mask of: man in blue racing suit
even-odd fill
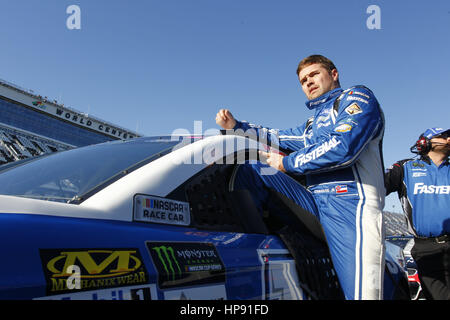
[[[228,109],[220,109],[216,116],[216,123],[225,129],[254,130],[259,137],[278,142],[281,148],[289,150],[290,154],[284,156],[276,152],[262,153],[267,159],[267,163],[280,171],[295,175],[303,175],[306,179],[306,189],[300,183],[292,184],[295,180],[284,174],[265,175],[262,169],[258,173],[258,166],[252,166],[253,178],[245,179],[250,189],[255,186],[255,176],[268,187],[279,186],[286,195],[297,197],[296,202],[317,216],[324,230],[335,269],[346,299],[383,299],[383,279],[385,262],[384,229],[382,214],[385,194],[383,161],[381,151],[381,145],[384,132],[384,120],[382,111],[376,98],[370,90],[362,86],[356,86],[346,90],[340,88],[338,71],[330,60],[320,55],[313,55],[302,60],[297,68],[297,72],[302,88],[308,99],[305,106],[314,111],[314,116],[298,127],[284,130],[266,128],[236,120]],[[247,170],[245,177],[251,177]]]
[[[446,130],[439,128],[429,128],[420,136],[415,145],[411,147],[411,151],[419,155],[420,159],[407,159],[396,162],[392,167],[387,170],[385,180],[387,194],[396,191],[402,204],[408,223],[410,231],[414,236],[414,244],[411,253],[418,267],[418,274],[426,300],[450,300],[450,167],[449,163],[450,149],[450,129]]]

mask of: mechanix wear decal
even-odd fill
[[[137,248],[125,249],[40,249],[40,255],[47,286],[46,294],[51,295],[74,292],[144,284],[148,282],[148,274],[143,262],[140,252]],[[79,282],[75,285],[71,286],[73,278],[78,278]],[[71,272],[75,269],[79,270],[79,274]]]

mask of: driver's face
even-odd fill
[[[324,94],[329,91],[339,87],[338,80],[339,77],[338,72],[335,68],[330,72],[326,69],[320,63],[316,63],[305,67],[300,71],[299,76],[299,80],[303,90],[308,99],[311,100],[316,98]]]

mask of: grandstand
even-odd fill
[[[0,165],[10,162],[44,154],[113,140],[130,139],[140,136],[139,134],[110,123],[106,121],[67,107],[55,100],[35,94],[33,90],[28,90],[4,80],[0,80]]]
[[[384,216],[384,221],[386,229],[386,236],[410,236],[412,235],[409,230],[406,218],[404,214],[400,214],[386,211],[383,212]]]

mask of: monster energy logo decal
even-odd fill
[[[175,277],[178,275],[180,277],[182,276],[182,272],[179,264],[175,256],[174,251],[172,247],[161,246],[159,247],[153,247],[152,250],[156,251],[158,257],[161,262],[168,277],[172,274],[172,280],[175,281]],[[176,266],[176,271],[173,265],[174,263]]]
[[[158,274],[158,286],[162,289],[168,288],[221,282],[225,282],[225,267],[214,245],[210,243],[172,242],[147,242],[147,247]]]

